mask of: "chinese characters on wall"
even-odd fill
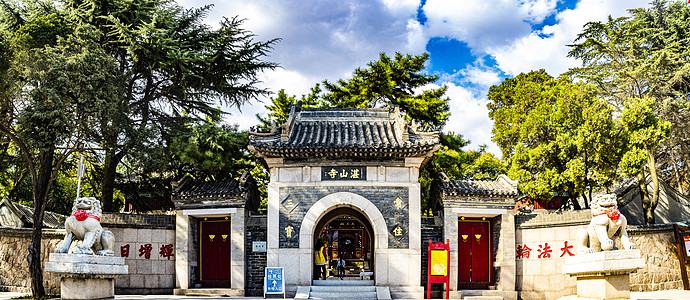
[[[173,244],[165,244],[155,245],[150,243],[134,244],[128,244],[130,243],[119,246],[119,256],[122,257],[136,259],[148,259],[146,260],[155,259],[167,260],[174,259],[174,248]]]
[[[331,167],[325,166],[321,168],[322,172],[322,180],[366,180],[366,167]]]
[[[568,241],[563,241],[563,247],[558,246],[552,246],[554,243],[551,245],[547,242],[536,244],[527,244],[517,245],[516,250],[516,259],[540,259],[555,258],[555,255],[559,255],[558,257],[574,256],[573,250],[574,246],[568,243]],[[561,250],[554,253],[554,247]]]

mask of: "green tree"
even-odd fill
[[[650,198],[647,194],[647,181],[644,173],[645,165],[655,166],[655,156],[652,149],[667,137],[670,131],[670,123],[662,120],[654,114],[654,99],[648,97],[640,99],[632,99],[626,103],[621,117],[617,120],[626,138],[625,143],[626,148],[621,160],[620,166],[624,173],[629,176],[636,176],[638,181],[638,189],[641,195],[641,199],[645,216],[645,222],[648,224],[655,224],[654,211],[658,203],[659,193],[658,189],[659,183],[655,167],[648,167],[649,171],[655,190]]]
[[[440,134],[440,141],[441,147],[434,154],[431,160],[425,167],[420,170],[420,182],[422,193],[422,206],[428,215],[433,213],[430,200],[430,191],[432,183],[435,179],[439,178],[439,174],[442,172],[449,178],[459,180],[494,180],[501,174],[506,174],[507,170],[506,164],[490,152],[486,152],[486,146],[480,146],[480,150],[462,150],[471,143],[469,140],[464,139],[462,135],[450,132]]]
[[[690,167],[686,162],[690,160],[690,148],[685,141],[690,131],[690,101],[688,97],[690,90],[690,67],[690,49],[686,46],[690,40],[690,8],[685,2],[679,1],[674,2],[658,0],[651,2],[651,7],[633,9],[629,11],[631,16],[628,22],[631,29],[642,40],[656,60],[654,65],[660,67],[659,89],[655,96],[658,104],[654,113],[663,120],[671,124],[670,135],[656,149],[655,153],[657,166],[662,177],[668,182],[676,186],[678,190],[686,194],[690,193],[690,179],[689,175]]]
[[[688,68],[684,58],[679,56],[679,49],[684,47],[687,38],[682,30],[677,27],[673,30],[683,32],[682,36],[664,37],[664,18],[654,18],[652,13],[644,9],[632,10],[636,17],[632,19],[627,17],[615,18],[609,17],[606,22],[588,22],[573,44],[569,56],[582,59],[584,66],[570,70],[569,74],[577,76],[597,87],[597,93],[615,107],[617,114],[630,115],[630,118],[620,120],[623,133],[634,134],[622,139],[633,145],[626,145],[628,150],[633,152],[623,154],[623,168],[627,174],[633,173],[629,167],[634,166],[639,168],[635,173],[638,179],[647,224],[654,224],[653,211],[659,198],[659,182],[656,162],[657,146],[667,137],[666,130],[670,125],[658,120],[650,121],[648,116],[635,116],[625,112],[626,109],[647,111],[634,103],[641,100],[644,105],[655,109],[658,116],[674,97],[673,87],[686,80]],[[644,138],[639,142],[637,132],[658,132],[649,136],[659,140],[651,140]],[[654,184],[651,193],[646,188],[645,168],[650,175]],[[654,1],[655,9],[664,14],[666,1]],[[650,127],[645,129],[637,127],[640,123]],[[638,163],[641,157],[647,158],[644,164]],[[682,98],[688,98],[685,92]],[[639,118],[646,121],[633,120]],[[680,50],[687,53],[687,49]]]
[[[422,72],[429,57],[428,52],[421,55],[405,55],[397,52],[393,59],[382,52],[378,60],[368,63],[366,69],[358,68],[354,71],[352,78],[346,80],[342,79],[334,83],[323,81],[324,91],[322,97],[324,107],[340,107],[363,108],[381,106],[389,103],[399,106],[407,115],[409,121],[414,120],[420,123],[423,129],[441,130],[449,115],[448,98],[444,98],[447,87],[423,90],[420,94],[417,90],[435,82],[439,77],[435,75],[427,75]]]
[[[64,162],[81,145],[88,142],[88,138],[103,104],[113,100],[118,94],[118,83],[112,75],[116,67],[115,62],[102,51],[98,42],[99,34],[87,26],[75,26],[66,21],[65,16],[48,3],[37,4],[29,3],[21,13],[14,14],[15,19],[2,19],[2,32],[0,44],[2,75],[0,106],[0,133],[10,140],[23,159],[31,182],[32,202],[34,208],[30,258],[30,268],[33,295],[37,297],[44,296],[41,262],[41,241],[43,218],[46,207],[50,201],[50,191]]]
[[[125,90],[119,100],[111,105],[117,108],[102,116],[99,129],[98,142],[105,151],[101,200],[105,211],[112,211],[115,180],[120,162],[134,149],[144,141],[153,139],[151,134],[175,127],[172,123],[184,122],[182,115],[218,117],[221,113],[214,105],[218,101],[229,106],[239,106],[269,92],[256,86],[258,74],[264,70],[276,68],[276,64],[262,60],[277,40],[256,41],[251,33],[241,28],[242,20],[237,18],[222,20],[218,29],[212,29],[201,22],[211,6],[186,10],[169,1],[161,0],[125,1],[68,0],[64,3],[75,23],[93,25],[101,34],[100,45],[117,62],[118,71],[115,77],[122,78]]]
[[[489,116],[494,120],[493,139],[501,148],[504,158],[510,166],[508,173],[511,178],[519,180],[521,190],[534,197],[549,200],[552,192],[568,192],[575,208],[580,209],[576,198],[581,195],[586,199],[585,190],[611,183],[612,170],[610,166],[611,160],[617,158],[611,147],[613,130],[612,113],[607,103],[596,97],[591,86],[580,83],[574,83],[565,77],[554,78],[542,70],[519,75],[514,78],[505,79],[500,85],[492,86],[489,91]]]
[[[278,125],[283,124],[286,122],[292,106],[298,102],[296,96],[288,96],[282,88],[278,93],[276,97],[270,97],[271,103],[272,104],[264,106],[269,112],[265,118],[261,117],[258,113],[256,116],[262,124],[260,126],[264,129],[269,129],[273,124]],[[311,90],[310,94],[302,95],[299,101],[302,102],[302,107],[316,107],[320,104],[319,97],[321,90],[320,85],[316,84]]]
[[[171,145],[171,152],[179,163],[177,170],[185,175],[191,175],[197,179],[204,180],[215,180],[228,177],[239,177],[244,171],[248,171],[254,168],[251,153],[247,150],[248,142],[248,133],[238,131],[237,126],[220,125],[216,122],[208,119],[202,122],[193,123],[188,125],[188,130],[177,135]]]

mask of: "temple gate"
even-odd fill
[[[293,106],[286,123],[272,128],[267,132],[250,132],[249,149],[256,154],[270,171],[268,190],[267,266],[285,268],[286,289],[293,292],[299,286],[309,286],[314,278],[314,250],[317,241],[324,242],[328,249],[329,260],[328,267],[332,267],[336,256],[344,257],[348,264],[348,275],[357,276],[360,271],[370,271],[377,286],[389,286],[393,297],[423,298],[423,288],[420,284],[421,262],[421,219],[419,169],[439,147],[438,132],[420,132],[417,126],[408,126],[398,108],[350,109],[322,109],[302,108],[299,104]]]

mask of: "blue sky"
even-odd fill
[[[208,4],[215,4],[207,18],[208,25],[216,26],[222,17],[238,16],[246,20],[244,28],[256,34],[259,40],[281,38],[268,59],[280,64],[282,68],[261,74],[262,85],[275,92],[284,88],[288,94],[300,95],[308,92],[313,85],[325,79],[332,80],[349,77],[354,69],[376,59],[381,51],[391,54],[398,52],[413,54],[430,53],[430,61],[426,70],[441,77],[436,85],[447,85],[452,115],[443,131],[459,133],[473,143],[466,149],[476,149],[480,145],[487,145],[490,152],[500,155],[499,149],[491,140],[492,122],[488,116],[486,95],[490,86],[500,83],[503,79],[533,70],[544,69],[552,75],[557,76],[572,67],[579,66],[580,62],[567,57],[568,48],[585,23],[591,21],[603,21],[609,15],[616,17],[627,15],[626,9],[648,6],[648,0],[377,0],[221,0],[178,0],[183,7],[197,7]],[[255,113],[265,114],[264,106],[269,100],[264,98],[264,103],[243,106],[241,112],[232,108],[226,122],[239,124],[243,130],[256,124]]]

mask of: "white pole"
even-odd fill
[[[80,161],[78,165],[78,171],[77,173],[78,179],[77,196],[75,197],[79,198],[80,196],[80,191],[81,179],[84,175],[85,168],[84,163],[84,159],[83,154],[80,154]]]

